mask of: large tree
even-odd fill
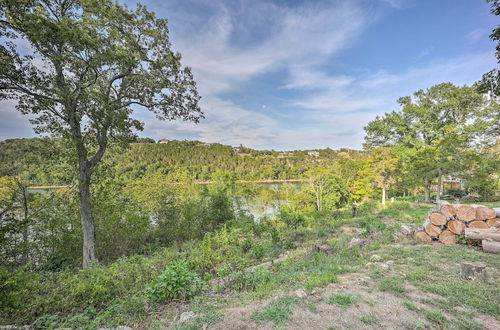
[[[420,178],[426,192],[426,202],[430,201],[430,186],[433,179],[438,178],[438,189],[443,174],[456,172],[458,166],[462,165],[463,151],[490,137],[485,135],[486,128],[494,124],[494,118],[491,112],[493,108],[489,106],[484,96],[477,93],[475,89],[467,86],[459,87],[449,83],[442,83],[425,90],[418,91],[412,96],[401,97],[398,101],[402,108],[399,112],[394,111],[372,121],[365,128],[366,133],[365,142],[366,147],[398,146],[410,150],[406,154],[411,156],[412,169],[416,176]]]
[[[196,122],[203,117],[198,105],[199,97],[190,69],[181,67],[181,55],[172,51],[166,19],[156,18],[155,14],[139,4],[135,10],[131,10],[111,0],[0,0],[0,34],[2,41],[0,48],[0,99],[17,99],[17,109],[30,117],[38,132],[64,136],[71,140],[78,160],[80,212],[83,229],[83,266],[87,267],[95,258],[95,243],[94,222],[90,200],[90,187],[92,171],[101,160],[111,140],[128,141],[134,134],[134,130],[142,130],[142,123],[132,118],[133,107],[145,108],[155,113],[159,119],[167,120],[182,119]]]

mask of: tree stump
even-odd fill
[[[454,220],[450,220],[447,225],[449,230],[453,233],[457,235],[459,235],[463,233],[465,228],[465,225],[461,222]]]
[[[439,212],[432,212],[429,216],[429,220],[430,220],[432,224],[438,226],[445,225],[447,221],[447,217]]]
[[[440,227],[432,224],[429,224],[425,226],[425,231],[429,236],[437,238],[441,232],[442,231]]]
[[[453,217],[456,215],[456,211],[454,206],[450,204],[443,204],[440,210],[443,215],[448,219]]]
[[[486,265],[482,263],[476,262],[463,262],[461,265],[461,277],[469,280],[482,279],[487,279]]]
[[[448,230],[444,230],[439,236],[439,241],[444,244],[447,245],[456,244],[456,235],[450,231]]]
[[[495,218],[496,216],[496,211],[493,209],[487,207],[481,206],[477,206],[476,209],[476,219],[482,220],[486,220]]]
[[[471,221],[468,225],[469,228],[475,228],[488,229],[490,227],[486,222],[479,220],[475,220],[477,221]]]
[[[483,251],[490,253],[500,254],[500,242],[498,242],[487,240],[482,240],[482,245]]]
[[[500,224],[500,219],[498,218],[494,218],[496,219],[491,219],[486,221],[486,223],[487,223],[489,227],[494,227],[497,225],[495,224]]]
[[[475,219],[476,217],[476,211],[474,207],[474,206],[462,204],[463,205],[458,205],[456,208],[456,214],[458,219],[464,221],[471,221]]]
[[[428,243],[432,242],[432,238],[424,231],[420,231],[415,234],[415,239],[424,243]]]

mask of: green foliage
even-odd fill
[[[196,273],[188,269],[187,264],[184,260],[178,260],[166,266],[168,267],[156,278],[152,282],[146,289],[151,300],[155,302],[168,302],[174,300],[187,300],[192,298],[199,293],[203,286],[203,282]]]
[[[293,311],[294,307],[298,302],[297,298],[287,296],[279,298],[277,301],[271,303],[267,306],[261,311],[257,311],[252,314],[251,318],[254,322],[261,323],[267,321],[271,321],[275,324],[279,324],[291,320],[291,315]]]
[[[260,286],[270,281],[271,273],[267,268],[255,268],[257,269],[239,271],[231,273],[228,277],[224,279],[224,287],[229,290],[240,291],[254,291]]]
[[[382,232],[387,228],[387,224],[382,221],[379,218],[371,216],[373,217],[365,217],[361,219],[360,218],[359,224],[361,228],[363,228],[362,236],[366,237],[373,233]]]

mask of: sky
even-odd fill
[[[498,18],[492,15],[485,0],[254,0],[142,0],[147,8],[169,21],[170,37],[174,49],[182,54],[184,65],[191,67],[202,99],[200,105],[206,117],[198,124],[179,121],[168,122],[158,120],[145,109],[137,109],[133,115],[145,123],[145,130],[138,135],[157,139],[197,140],[263,149],[288,150],[327,148],[362,148],[364,134],[363,127],[377,116],[398,109],[397,99],[442,82],[451,82],[457,85],[471,84],[481,78],[482,74],[498,66],[494,53],[495,44],[488,38],[491,31],[498,23]],[[27,118],[14,110],[14,101],[2,101],[0,105],[0,139],[36,136]],[[120,0],[132,8],[137,1]]]

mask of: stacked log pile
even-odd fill
[[[500,253],[500,208],[494,209],[479,205],[452,204],[442,201],[433,209],[429,213],[427,218],[420,231],[416,232],[415,237],[418,241],[427,242],[438,241],[444,244],[455,244],[457,241],[457,236],[464,234],[465,239],[470,243],[480,239],[485,252]]]

